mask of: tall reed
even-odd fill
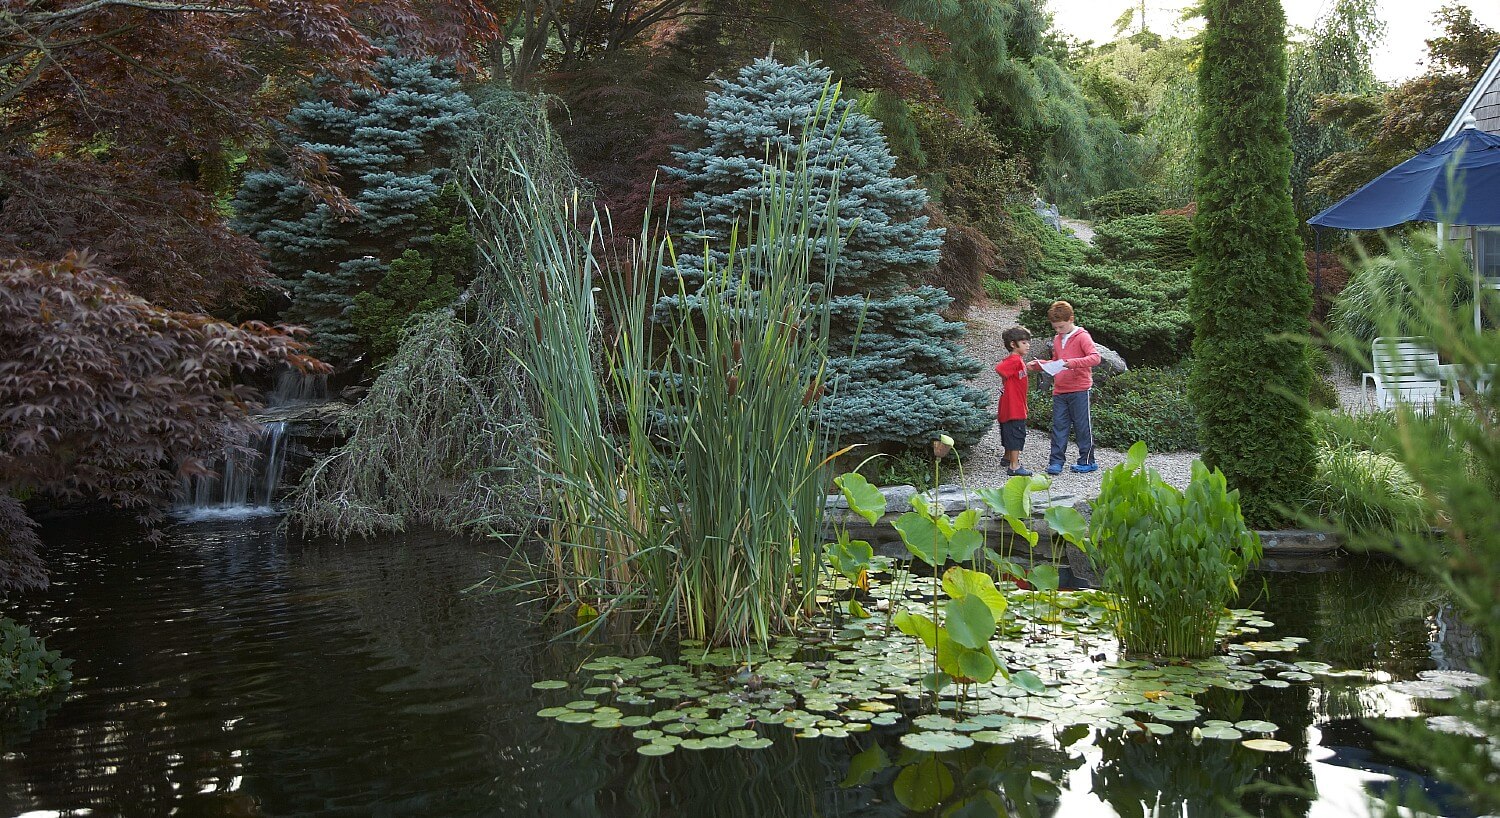
[[[838,97],[834,87],[807,122],[800,152],[771,156],[762,195],[730,237],[728,255],[705,254],[704,269],[687,276],[677,269],[674,248],[650,212],[623,257],[605,252],[613,227],[606,212],[586,214],[577,196],[564,200],[528,183],[524,199],[476,204],[476,212],[493,214],[481,251],[496,264],[514,260],[504,282],[506,302],[520,315],[514,347],[532,385],[542,428],[537,443],[538,469],[551,505],[548,551],[556,592],[567,603],[607,613],[643,612],[660,628],[725,645],[762,642],[793,625],[811,597],[817,574],[828,440],[818,413],[827,361],[828,310],[825,305],[841,240],[835,206],[836,169],[810,167],[805,135],[822,131]],[[702,278],[701,287],[687,293],[684,281]]]

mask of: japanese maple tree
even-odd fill
[[[24,500],[99,501],[136,512],[143,523],[154,524],[174,498],[182,474],[203,473],[226,448],[242,444],[254,425],[248,414],[258,408],[258,393],[241,382],[248,372],[285,364],[307,371],[327,371],[327,366],[304,355],[305,346],[293,330],[252,322],[236,326],[199,315],[161,309],[126,291],[120,282],[103,274],[87,254],[70,253],[55,263],[30,263],[12,259],[0,260],[0,430],[0,590],[46,585],[34,527],[22,504]]]

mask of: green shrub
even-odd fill
[[[1125,449],[1137,441],[1144,441],[1152,451],[1196,450],[1198,444],[1196,420],[1186,391],[1184,366],[1167,368],[1137,368],[1118,375],[1096,379],[1090,403],[1092,428],[1096,446]],[[1028,421],[1033,427],[1050,432],[1052,395],[1039,386],[1040,376],[1036,376],[1028,395]]]
[[[1262,549],[1259,537],[1247,528],[1238,504],[1238,491],[1229,491],[1223,474],[1194,461],[1191,483],[1184,492],[1165,482],[1156,470],[1144,467],[1147,447],[1139,443],[1132,447],[1126,462],[1106,472],[1090,520],[1089,560],[1100,578],[1102,589],[1116,598],[1115,628],[1127,654],[1195,658],[1212,655],[1217,645],[1218,628],[1227,604],[1238,597],[1238,583],[1248,568],[1260,560]]]
[[[1129,216],[1155,213],[1164,207],[1163,200],[1157,192],[1146,188],[1127,188],[1108,192],[1085,202],[1085,211],[1090,218],[1102,222]]]
[[[1205,0],[1201,7],[1205,15],[1198,75],[1199,105],[1197,136],[1192,286],[1189,298],[1194,332],[1191,394],[1202,425],[1201,451],[1205,462],[1221,470],[1240,493],[1245,516],[1258,526],[1279,527],[1314,472],[1315,448],[1308,426],[1307,398],[1313,376],[1299,340],[1307,334],[1313,301],[1289,183],[1293,157],[1286,121],[1286,32],[1283,5],[1275,0]]]
[[[1316,376],[1311,380],[1308,398],[1309,404],[1313,409],[1326,410],[1336,409],[1340,407],[1339,395],[1335,387],[1324,376]]]
[[[1359,265],[1329,311],[1329,325],[1337,334],[1362,341],[1366,348],[1377,337],[1384,335],[1420,335],[1420,317],[1417,312],[1420,299],[1414,298],[1405,266],[1395,263],[1387,255],[1367,259]],[[1421,260],[1434,255],[1433,250],[1411,250],[1416,261],[1405,259],[1405,263],[1431,263],[1435,274],[1446,277],[1445,289],[1452,294],[1452,307],[1457,310],[1472,303],[1472,291],[1466,280],[1448,266]]]
[[[1342,529],[1364,533],[1374,531],[1415,532],[1426,528],[1426,506],[1419,487],[1398,461],[1386,455],[1349,445],[1319,448],[1315,472],[1304,507],[1307,512],[1325,520],[1335,521]]]
[[[908,450],[868,460],[858,471],[872,484],[878,486],[910,485],[924,491],[934,487],[934,477],[933,460],[923,452]]]
[[[1073,305],[1080,325],[1086,327],[1095,341],[1117,351],[1132,365],[1168,365],[1183,359],[1189,352],[1192,334],[1186,300],[1188,273],[1181,270],[1164,270],[1145,264],[1112,262],[1096,265],[1070,265],[1046,273],[1021,286],[1031,305],[1021,314],[1021,323],[1043,338],[1051,335],[1046,309],[1055,300],[1064,299]]]
[[[1146,214],[1124,217],[1095,226],[1094,245],[1107,260],[1123,262],[1139,262],[1164,269],[1187,270],[1193,262],[1193,254],[1189,246],[1192,230],[1192,223],[1188,216]]]
[[[1019,303],[1022,296],[1019,285],[1012,281],[996,279],[992,276],[986,276],[983,283],[986,295],[992,300],[1002,304],[1013,305]]]
[[[1027,256],[1026,273],[1028,277],[1034,277],[1063,266],[1086,263],[1094,254],[1089,244],[1073,236],[1054,229],[1038,214],[1025,204],[1014,204],[1008,210],[1012,222],[1040,248],[1035,256]],[[1030,248],[1030,241],[1021,244],[1022,248]],[[1002,245],[1001,252],[1007,252]]]
[[[36,697],[68,686],[73,678],[69,667],[73,660],[62,658],[58,651],[47,649],[43,640],[34,637],[27,628],[6,617],[0,617],[0,699],[22,699]]]

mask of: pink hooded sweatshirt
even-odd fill
[[[1091,370],[1101,362],[1101,358],[1089,333],[1081,327],[1076,327],[1072,334],[1066,337],[1059,335],[1053,338],[1053,359],[1066,361],[1066,368],[1054,377],[1053,394],[1062,394],[1083,391],[1091,389],[1093,380]]]

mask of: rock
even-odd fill
[[[1096,342],[1095,347],[1101,357],[1101,363],[1093,369],[1096,376],[1111,376],[1128,371],[1128,365],[1120,354],[1103,345]],[[1046,360],[1052,358],[1052,337],[1038,337],[1032,339],[1031,352],[1033,358],[1040,360]],[[1043,379],[1050,385],[1051,377],[1042,372]]]
[[[343,388],[340,393],[340,398],[346,402],[353,404],[359,402],[364,396],[368,390],[366,386],[358,385],[354,385]]]

